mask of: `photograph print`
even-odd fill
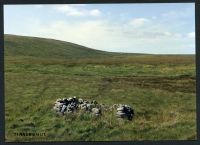
[[[5,67],[4,71],[5,77],[5,134],[6,142],[86,141],[133,141],[186,140],[197,140],[196,103],[196,79],[195,46],[195,3],[148,3],[140,4],[122,3],[120,4],[60,4],[30,5],[4,5],[4,61]]]

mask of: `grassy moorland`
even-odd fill
[[[5,93],[6,141],[107,141],[130,140],[189,140],[196,139],[196,94],[195,55],[156,55],[134,54],[126,54],[110,53],[91,49],[70,43],[54,40],[28,37],[24,37],[9,35],[5,35]],[[74,96],[81,97],[85,99],[94,99],[101,103],[109,104],[122,103],[132,106],[135,110],[135,115],[133,121],[117,120],[113,112],[104,112],[100,118],[95,118],[87,114],[81,114],[78,112],[70,116],[59,116],[54,113],[52,108],[56,99],[64,97]],[[27,137],[16,136],[13,134],[21,132],[38,133],[45,132],[46,136],[38,137],[31,136]]]

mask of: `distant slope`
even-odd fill
[[[68,42],[61,41],[50,39],[41,38],[33,37],[22,36],[10,35],[6,34],[4,38],[5,51],[4,52],[5,56],[27,56],[43,58],[82,58],[87,57],[108,56],[112,54],[112,53],[97,50],[89,48],[79,45]]]
[[[87,47],[72,43],[68,42],[51,39],[42,38],[25,36],[19,36],[15,35],[5,34],[4,37],[4,52],[5,56],[18,57],[25,58],[23,57],[30,58],[36,58],[36,59],[40,58],[45,59],[45,58],[58,59],[68,59],[75,58],[73,59],[82,58],[103,58],[113,56],[111,57],[119,58],[123,58],[132,59],[132,57],[159,57],[159,59],[162,55],[162,58],[170,56],[171,57],[193,57],[196,55],[170,55],[164,54],[166,55],[154,54],[130,53],[125,53],[109,52],[92,49]]]

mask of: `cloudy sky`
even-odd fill
[[[4,6],[4,34],[11,34],[49,38],[67,41],[90,47],[96,49],[114,52],[152,53],[153,54],[195,54],[195,20],[194,5],[193,3],[177,4],[172,4],[98,4],[68,5],[70,4],[62,5],[8,5]]]

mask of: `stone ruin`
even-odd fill
[[[129,106],[127,105],[123,105],[121,103],[117,109],[117,114],[116,112],[117,117],[122,118],[127,118],[128,120],[132,120],[134,114],[134,110]]]
[[[70,114],[76,111],[80,110],[91,113],[91,114],[95,116],[99,116],[102,115],[102,111],[113,111],[113,109],[116,113],[116,117],[119,118],[125,119],[132,120],[134,115],[134,111],[130,106],[123,104],[115,104],[111,106],[103,104],[99,104],[98,102],[94,100],[90,101],[84,100],[80,98],[79,99],[75,96],[73,97],[60,99],[60,98],[56,100],[55,104],[53,108],[56,112],[57,113],[61,115]]]

